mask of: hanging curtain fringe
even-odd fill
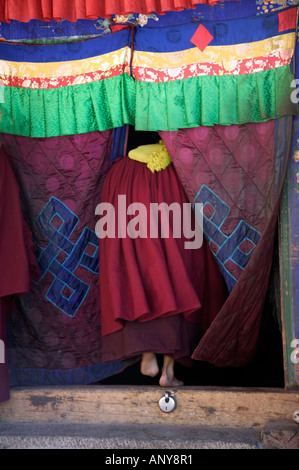
[[[104,0],[106,1],[93,0],[0,0],[0,21],[8,22],[12,20],[27,22],[33,19],[48,21],[52,20],[59,21],[63,19],[74,22],[80,19],[86,19],[109,18],[113,15],[125,15],[133,13],[138,13],[146,15],[155,12],[158,14],[163,14],[167,11],[180,11],[184,9],[191,9],[195,8],[197,4],[212,5],[218,4],[218,0]],[[220,0],[222,2],[227,0]]]
[[[199,77],[165,83],[149,83],[137,82],[131,77],[125,74],[89,84],[45,90],[36,90],[7,87],[5,91],[5,102],[1,104],[0,132],[32,137],[50,137],[106,130],[128,124],[135,126],[136,130],[156,131],[161,130],[175,130],[203,125],[208,126],[219,124],[226,125],[250,122],[262,122],[285,115],[294,115],[297,111],[297,105],[291,102],[289,92],[293,77],[290,73],[289,66],[255,74],[239,76]]]
[[[200,24],[200,35],[196,37],[198,25],[193,23],[177,28],[156,28],[154,39],[151,31],[129,27],[110,35],[73,43],[50,45],[31,45],[0,43],[0,82],[1,86],[0,113],[0,132],[33,137],[50,137],[110,129],[128,124],[133,125],[138,130],[154,131],[159,130],[174,130],[199,126],[241,124],[247,122],[261,122],[283,116],[297,114],[297,103],[291,100],[293,77],[290,67],[293,59],[296,40],[296,7],[274,14],[250,18],[244,21],[210,22]],[[256,41],[251,33],[257,29]]]

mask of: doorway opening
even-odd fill
[[[261,321],[260,332],[255,359],[245,367],[239,368],[221,368],[205,362],[195,361],[191,367],[185,367],[179,364],[175,365],[175,375],[188,386],[206,386],[259,387],[284,388],[284,375],[283,352],[281,326],[279,265],[278,246],[278,237],[276,233],[271,273]],[[140,362],[136,362],[120,373],[98,382],[102,384],[121,385],[158,385],[159,376],[152,378],[140,374]],[[141,145],[157,143],[161,138],[157,132],[137,131],[131,126],[128,133],[127,152]],[[158,356],[159,367],[161,367],[163,358]]]

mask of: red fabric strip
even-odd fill
[[[128,67],[128,64],[124,64],[116,67],[111,68],[106,71],[101,71],[89,72],[81,75],[75,76],[63,76],[55,78],[26,77],[9,76],[4,78],[0,78],[0,84],[6,86],[22,88],[41,89],[57,88],[61,87],[84,84],[102,80],[116,76],[125,73],[125,68]]]
[[[155,11],[158,14],[163,14],[167,11],[178,11],[186,8],[190,9],[195,8],[196,4],[202,4],[213,5],[217,4],[219,0],[106,0],[102,1],[96,0],[59,0],[0,0],[0,21],[8,22],[12,20],[27,22],[33,19],[48,21],[52,19],[59,21],[63,19],[74,22],[80,19],[94,19],[99,17],[105,18],[115,14],[120,15],[126,15],[130,13],[150,14]]]
[[[249,74],[272,69],[289,64],[292,56],[290,52],[289,57],[287,54],[284,56],[275,54],[263,57],[259,57],[252,59],[248,59],[236,61],[234,65],[232,65],[230,70],[225,68],[222,64],[210,63],[202,63],[166,69],[156,69],[148,67],[133,67],[133,76],[135,80],[151,82],[162,82],[185,79],[198,76],[209,75],[213,76]]]
[[[297,10],[295,9],[291,9],[282,12],[278,14],[278,19],[279,23],[278,28],[279,28],[279,32],[282,32],[291,29],[296,28],[296,22]]]

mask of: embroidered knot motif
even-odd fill
[[[43,248],[36,243],[39,254],[38,259],[41,276],[35,283],[37,286],[48,273],[53,277],[52,283],[45,295],[46,299],[65,314],[73,318],[84,300],[90,288],[89,284],[79,278],[80,272],[77,268],[84,268],[91,271],[95,274],[99,274],[99,246],[98,239],[94,231],[87,227],[84,228],[76,242],[70,241],[76,227],[79,222],[78,216],[71,211],[65,204],[55,197],[51,197],[35,221],[37,226],[49,243]]]

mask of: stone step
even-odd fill
[[[202,449],[261,449],[260,432],[256,429],[240,429],[197,426],[180,426],[158,425],[151,424],[147,425],[141,424],[132,425],[90,424],[64,424],[46,423],[42,424],[22,423],[8,423],[2,422],[0,426],[0,449],[102,449],[106,450],[117,449],[167,449],[171,450]]]

